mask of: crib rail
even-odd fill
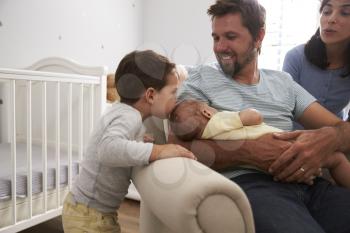
[[[52,82],[54,81],[72,83],[95,84],[100,84],[101,82],[100,78],[96,76],[82,75],[75,74],[57,73],[53,72],[35,71],[30,70],[14,69],[0,68],[0,75],[1,73],[0,79],[16,80],[20,80],[43,81]]]
[[[68,189],[70,189],[72,184],[72,163],[73,139],[72,135],[73,127],[73,110],[77,107],[78,127],[78,138],[76,147],[79,159],[82,159],[84,143],[83,137],[91,132],[96,116],[101,115],[105,108],[105,103],[106,83],[105,76],[94,76],[48,72],[14,69],[4,69],[0,68],[0,83],[6,83],[8,90],[8,101],[7,105],[8,115],[8,134],[7,141],[11,143],[11,216],[11,224],[3,226],[1,223],[2,219],[0,215],[0,233],[4,233],[17,232],[41,222],[57,216],[61,214],[62,202],[60,195],[62,191],[60,183],[61,157],[62,143],[61,139],[62,108],[61,97],[62,85],[68,85],[67,91],[68,101],[65,105],[67,115],[65,116],[68,123],[67,138],[67,143],[63,145],[66,148],[68,156]],[[25,138],[26,144],[27,174],[27,193],[26,198],[29,208],[27,218],[18,220],[18,215],[17,206],[18,202],[16,186],[17,164],[17,139],[16,108],[16,99],[18,92],[18,81],[25,87],[26,97],[25,107],[26,123],[26,134]],[[32,185],[33,171],[32,153],[33,139],[32,131],[33,127],[32,123],[33,119],[33,86],[41,85],[41,126],[42,166],[42,212],[38,214],[34,214],[33,209],[33,189]],[[48,192],[47,187],[48,163],[47,159],[48,135],[48,111],[47,107],[49,94],[50,98],[54,98],[55,108],[55,125],[54,127],[56,140],[54,140],[55,154],[55,186],[54,190],[56,194],[55,206],[52,208],[48,208]],[[90,102],[88,122],[89,128],[85,130],[83,122],[87,121],[84,112],[84,102]],[[77,95],[79,100],[73,103],[73,85],[77,85],[79,89]],[[47,93],[47,87],[48,84],[53,85],[56,93]],[[0,159],[5,159],[3,154]]]

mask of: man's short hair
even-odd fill
[[[257,0],[217,0],[216,3],[210,6],[207,12],[212,18],[212,21],[216,17],[224,16],[224,15],[232,13],[240,13],[243,25],[248,29],[255,42],[258,37],[260,29],[265,27],[265,16],[266,12],[264,7],[259,4]]]

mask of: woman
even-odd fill
[[[322,0],[320,10],[320,26],[308,42],[304,45],[300,45],[289,51],[284,59],[283,70],[291,74],[294,80],[307,90],[326,108],[342,119],[346,119],[348,114],[344,109],[350,101],[350,0]]]

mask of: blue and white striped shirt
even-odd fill
[[[248,108],[255,108],[264,116],[264,123],[289,132],[293,129],[293,120],[299,118],[307,107],[312,103],[315,102],[315,98],[294,81],[288,73],[277,71],[261,69],[259,83],[252,85],[248,85],[239,83],[229,76],[223,73],[218,63],[208,64],[195,67],[187,67],[189,77],[184,81],[182,86],[178,89],[178,98],[180,101],[184,99],[196,99],[205,102],[220,111],[224,110],[229,111],[239,111]],[[237,171],[233,174],[228,175],[230,178],[250,171],[246,170],[246,172],[242,172]]]

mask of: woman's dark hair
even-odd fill
[[[133,104],[138,101],[146,89],[151,87],[157,90],[162,89],[167,83],[167,77],[172,71],[175,67],[175,64],[170,62],[167,58],[150,50],[146,50],[144,51],[134,51],[126,55],[120,62],[116,71],[115,76],[115,85],[119,95],[120,95],[120,102],[128,104]]]
[[[243,25],[248,29],[254,41],[258,38],[260,29],[265,27],[265,18],[266,12],[264,7],[259,4],[257,0],[217,0],[215,4],[211,5],[207,12],[210,17],[211,15],[212,21],[216,17],[224,16],[224,15],[232,13],[240,13]],[[258,51],[260,54],[260,47]]]
[[[304,53],[308,61],[312,64],[324,70],[329,66],[329,64],[326,51],[325,43],[321,40],[320,35],[320,29],[318,28],[316,32],[310,39],[306,44],[304,49]],[[346,76],[350,75],[350,43],[349,43],[345,51],[345,60],[344,62],[345,66],[345,70],[343,74],[341,74],[342,77],[346,77]],[[319,8],[320,13],[321,13],[326,4],[331,0],[323,0],[321,3],[320,10]]]

